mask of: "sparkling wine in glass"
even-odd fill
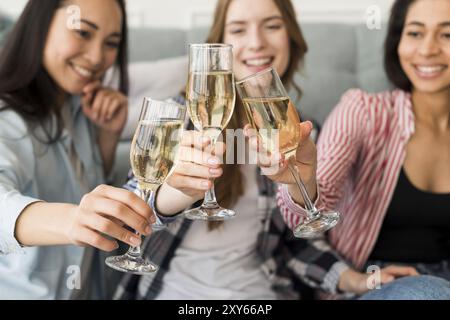
[[[295,157],[300,137],[300,130],[298,125],[300,122],[300,118],[294,105],[288,96],[279,76],[273,68],[269,68],[246,78],[236,83],[237,89],[243,103],[247,116],[252,127],[257,130],[263,149],[270,153],[280,152],[285,155],[288,162],[288,167],[298,186],[305,203],[307,215],[303,221],[294,228],[294,236],[301,238],[314,238],[326,231],[335,226],[339,220],[340,215],[337,211],[323,212],[317,209],[308,195],[307,190],[295,165]]]
[[[181,139],[186,111],[186,107],[170,102],[163,102],[145,98],[137,127],[132,143],[130,154],[130,159],[132,170],[138,181],[138,188],[141,194],[141,198],[148,203],[151,195],[165,180],[170,174],[176,162],[178,150]],[[110,267],[123,272],[138,274],[145,274],[152,273],[158,270],[158,266],[151,262],[141,257],[141,248],[131,246],[126,254],[119,256],[108,257],[105,262]]]
[[[234,82],[234,76],[232,70],[232,46],[224,44],[190,44],[189,76],[186,88],[186,95],[187,105],[190,117],[196,129],[200,131],[211,139],[212,147],[215,144],[222,131],[228,124],[231,118],[234,108],[236,96]],[[190,219],[195,220],[222,221],[231,218],[235,216],[235,212],[229,209],[222,208],[217,202],[213,185],[210,190],[206,192],[203,204],[199,207],[186,211],[185,216]]]

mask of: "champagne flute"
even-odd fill
[[[236,96],[234,84],[234,76],[232,70],[232,46],[224,44],[190,44],[189,77],[186,90],[187,105],[190,117],[195,127],[205,135],[211,139],[211,145],[214,146],[223,129],[227,126],[231,118],[234,108]],[[186,217],[193,220],[222,221],[231,218],[235,216],[235,212],[231,210],[220,207],[217,202],[213,185],[211,189],[206,192],[203,204],[199,207],[185,212]]]
[[[294,235],[299,238],[313,238],[335,226],[339,220],[340,215],[337,211],[323,212],[317,209],[308,195],[307,190],[295,165],[295,157],[300,137],[300,131],[299,127],[300,119],[296,109],[289,97],[277,73],[273,68],[269,68],[246,78],[236,83],[237,89],[243,103],[247,116],[252,127],[258,130],[258,135],[264,149],[269,152],[273,153],[278,151],[285,155],[288,162],[288,167],[298,186],[305,203],[307,215],[303,221],[294,228]]]
[[[186,111],[186,107],[175,103],[158,101],[147,98],[144,98],[143,106],[141,112],[137,128],[135,132],[130,152],[130,159],[132,170],[138,181],[138,188],[141,194],[141,198],[148,204],[151,195],[165,180],[171,172],[176,161],[179,146],[181,139]],[[122,272],[138,274],[147,274],[152,273],[158,270],[158,266],[151,262],[141,257],[141,248],[131,246],[126,254],[119,256],[108,257],[105,262],[110,267]]]

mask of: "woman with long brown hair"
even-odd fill
[[[234,164],[226,164],[221,168],[216,157],[224,153],[224,144],[218,143],[213,157],[211,150],[204,149],[210,142],[202,141],[199,133],[189,132],[182,145],[180,161],[174,173],[158,191],[153,204],[154,209],[162,216],[175,216],[204,197],[204,192],[212,186],[209,178],[217,178],[215,182],[219,204],[237,211],[236,218],[223,222],[213,222],[191,221],[181,217],[168,225],[167,229],[153,234],[145,245],[145,253],[161,267],[156,274],[148,276],[125,275],[116,295],[117,299],[294,299],[299,298],[302,284],[300,278],[309,276],[326,288],[333,287],[332,276],[321,272],[330,262],[339,261],[337,257],[329,256],[314,268],[307,268],[321,248],[308,248],[309,255],[304,255],[306,242],[296,240],[283,222],[275,201],[276,186],[260,173],[256,165],[249,164],[235,155]],[[220,0],[217,5],[214,20],[207,42],[233,44],[234,74],[238,80],[272,66],[277,70],[286,86],[298,89],[293,81],[294,74],[302,64],[307,47],[297,21],[292,2],[285,0]],[[242,103],[238,100],[228,129],[242,128],[247,124]],[[131,180],[127,186],[131,191],[136,189],[136,182]],[[306,136],[311,130],[311,123],[305,123]],[[186,99],[182,96],[175,99],[184,104]],[[232,143],[228,143],[228,148],[234,147]]]

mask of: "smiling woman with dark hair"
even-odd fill
[[[95,287],[96,295],[90,295],[90,287],[98,284],[87,277],[92,274],[93,251],[81,246],[91,246],[107,251],[117,248],[118,244],[112,237],[136,246],[141,240],[122,226],[125,224],[145,234],[153,217],[147,204],[130,192],[102,185],[113,166],[115,150],[127,116],[127,34],[125,4],[124,0],[30,0],[8,38],[0,55],[0,299],[66,299],[72,297],[92,297],[104,298]],[[120,90],[103,87],[102,81],[106,71],[115,66],[120,73]],[[68,6],[76,6],[80,16],[72,16]],[[74,272],[74,267],[80,267],[80,272]]]
[[[368,266],[375,265],[381,267],[380,282],[386,285],[384,290],[374,290],[363,297],[370,299],[450,299],[450,217],[449,213],[450,203],[450,0],[397,0],[393,6],[385,46],[385,66],[388,77],[397,88],[392,91],[375,94],[369,94],[360,90],[352,90],[345,94],[326,122],[318,142],[317,181],[319,188],[318,206],[343,212],[343,220],[327,235],[327,241],[335,251],[343,257],[341,263],[346,264],[337,275],[339,291],[361,295],[368,291],[367,279],[369,275],[362,273]],[[293,185],[281,187],[278,195],[284,217],[290,227],[294,227],[304,213],[301,198]],[[302,170],[314,176],[315,167],[302,165]],[[316,191],[316,180],[310,181],[310,188]],[[309,161],[315,163],[314,154]]]

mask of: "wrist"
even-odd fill
[[[301,193],[298,185],[296,184],[289,184],[288,186],[287,184],[287,189],[288,193],[292,200],[293,201],[298,205],[302,207],[305,207],[305,202]],[[318,190],[316,185],[315,184],[313,189],[313,187],[309,187],[306,185],[308,195],[313,203],[317,202],[318,194]]]
[[[111,129],[107,129],[100,127],[98,129],[98,133],[99,137],[105,137],[109,139],[115,139],[119,140],[121,136],[123,129],[124,128],[116,129],[118,130]]]
[[[62,237],[64,237],[68,243],[75,245],[77,245],[77,244],[74,240],[74,235],[73,233],[75,228],[77,216],[78,214],[78,207],[77,205],[67,204],[67,209],[66,211],[67,213],[65,218],[66,222],[60,229],[62,232]]]
[[[352,278],[354,275],[354,271],[350,269],[341,274],[341,276],[339,279],[338,286],[338,290],[342,292],[352,292]]]
[[[173,187],[168,183],[164,183],[158,190],[155,200],[155,207],[160,215],[165,216],[174,216],[178,214],[202,198],[198,199],[192,197]]]
[[[364,288],[366,281],[366,276],[363,274],[352,269],[347,269],[349,270],[344,271],[341,276],[339,280],[338,287],[339,290],[346,293],[350,293],[361,294],[365,292]]]
[[[295,167],[302,180],[305,185],[306,186],[313,185],[315,186],[317,179],[316,180],[317,172],[317,166],[312,164],[308,164],[302,163],[297,160],[295,163]]]

